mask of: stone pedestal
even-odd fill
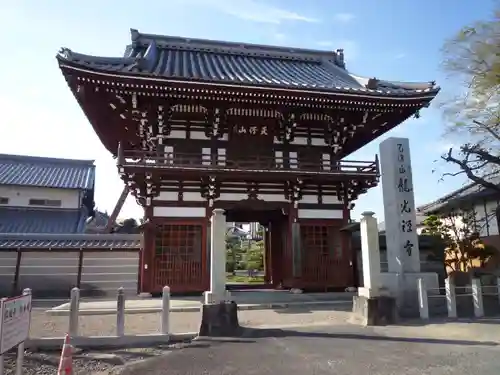
[[[237,306],[234,301],[230,301],[231,297],[229,292],[226,289],[226,221],[223,209],[214,209],[211,221],[211,253],[210,276],[210,291],[205,292],[204,297],[204,303],[202,307],[202,320],[199,332],[200,336],[230,336],[237,335],[240,330],[237,313]]]
[[[398,320],[398,316],[395,298],[390,296],[378,296],[369,298],[365,296],[360,295],[353,297],[353,315],[351,319],[352,322],[368,326],[375,326],[395,324]]]
[[[420,278],[422,278],[427,289],[432,289],[427,293],[430,295],[438,293],[439,283],[437,273],[428,272],[430,273],[421,272],[405,273],[400,274],[389,272],[381,274],[381,283],[387,290],[389,295],[397,298],[397,305],[398,313],[401,318],[417,318],[420,316],[419,311],[418,289],[417,285]]]
[[[229,302],[221,302],[213,304],[204,304],[202,307],[202,320],[199,332],[199,336],[226,337],[240,336],[242,329],[239,324],[237,312],[237,304],[233,301]]]

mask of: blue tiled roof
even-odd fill
[[[439,90],[433,82],[415,83],[393,82],[373,79],[368,89],[368,79],[350,74],[345,68],[342,50],[332,51],[321,51],[225,42],[145,34],[140,33],[136,30],[131,30],[132,44],[126,48],[125,57],[99,57],[75,53],[66,48],[62,49],[58,56],[60,64],[71,64],[86,69],[116,73],[125,75],[162,77],[171,80],[181,80],[244,85],[263,87],[269,86],[299,89],[312,89],[338,92],[350,91],[367,94],[386,95],[409,95],[436,94]]]
[[[90,160],[80,160],[62,159],[12,155],[0,154],[0,185],[11,185],[32,186],[54,188],[94,190],[95,170],[94,162]]]
[[[141,248],[142,240],[142,235],[116,234],[69,234],[64,235],[46,234],[0,234],[0,249],[14,249],[18,248],[39,249],[69,249],[73,248],[98,249],[137,249]]]
[[[60,209],[56,210],[16,208],[1,207],[0,210],[0,233],[80,233],[84,231],[85,227],[85,221],[87,217],[87,212],[85,209],[79,210],[68,210]]]

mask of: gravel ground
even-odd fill
[[[308,324],[320,321],[337,321],[347,319],[347,313],[339,310],[328,310],[324,307],[311,309],[306,307],[298,308],[297,307],[279,310],[254,310],[240,311],[238,314],[241,325],[252,327],[264,325],[279,325]],[[31,337],[63,337],[68,329],[68,317],[62,316],[49,316],[42,311],[33,311],[32,316]],[[116,315],[96,315],[94,316],[81,316],[79,320],[80,335],[89,336],[105,336],[114,335],[116,331]],[[149,334],[159,332],[160,322],[160,313],[150,313],[148,314],[130,314],[125,316],[125,334]],[[171,333],[197,332],[201,321],[201,312],[172,312],[170,326]]]
[[[186,344],[176,344],[176,345],[152,347],[150,348],[137,348],[108,351],[80,351],[76,350],[73,356],[73,375],[110,375],[121,370],[124,364],[153,358],[183,347]],[[25,352],[24,375],[53,375],[57,373],[60,353],[58,352],[35,353]],[[15,370],[16,357],[15,353],[10,353],[5,356],[5,375],[15,375]]]
[[[348,318],[348,312],[329,310],[323,307],[319,308],[295,307],[281,310],[261,310],[239,311],[240,324],[246,327],[309,325],[325,323],[340,324],[345,324]],[[90,352],[76,351],[74,358],[75,375],[98,374],[112,374],[114,370],[118,370],[126,362],[136,361],[161,355],[183,346],[183,344],[150,348],[139,348],[123,350],[102,352],[96,351]],[[41,310],[32,311],[31,337],[62,337],[68,331],[68,317],[50,316]],[[25,375],[48,375],[56,374],[60,352],[44,353],[34,353],[26,352],[24,370]],[[114,335],[116,330],[116,316],[112,315],[80,316],[80,334],[87,336],[99,336]],[[125,322],[125,334],[147,334],[159,332],[160,323],[160,313],[152,314],[134,314],[126,315]],[[198,331],[201,320],[200,312],[173,312],[171,316],[171,333],[177,333],[194,332]],[[5,356],[5,375],[13,375],[15,368],[15,353],[10,353]]]

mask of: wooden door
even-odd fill
[[[285,215],[282,219],[275,219],[270,224],[269,236],[270,254],[271,278],[273,287],[277,287],[283,284],[284,280],[284,268],[285,262],[284,255],[284,248],[286,244],[284,233],[285,227],[284,223],[287,218]]]
[[[327,288],[344,288],[352,285],[353,279],[351,264],[351,258],[349,248],[345,246],[339,226],[327,225],[320,223],[301,223],[300,227],[301,281],[304,287]]]
[[[204,249],[205,225],[194,223],[169,223],[158,226],[155,241],[155,249],[153,277],[153,288],[156,292],[162,290],[163,286],[169,286],[172,292],[179,292],[204,291],[204,264],[205,258],[203,254]]]

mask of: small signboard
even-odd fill
[[[0,300],[0,355],[1,355],[22,343],[28,339],[30,327],[32,298],[31,293],[19,296]]]

